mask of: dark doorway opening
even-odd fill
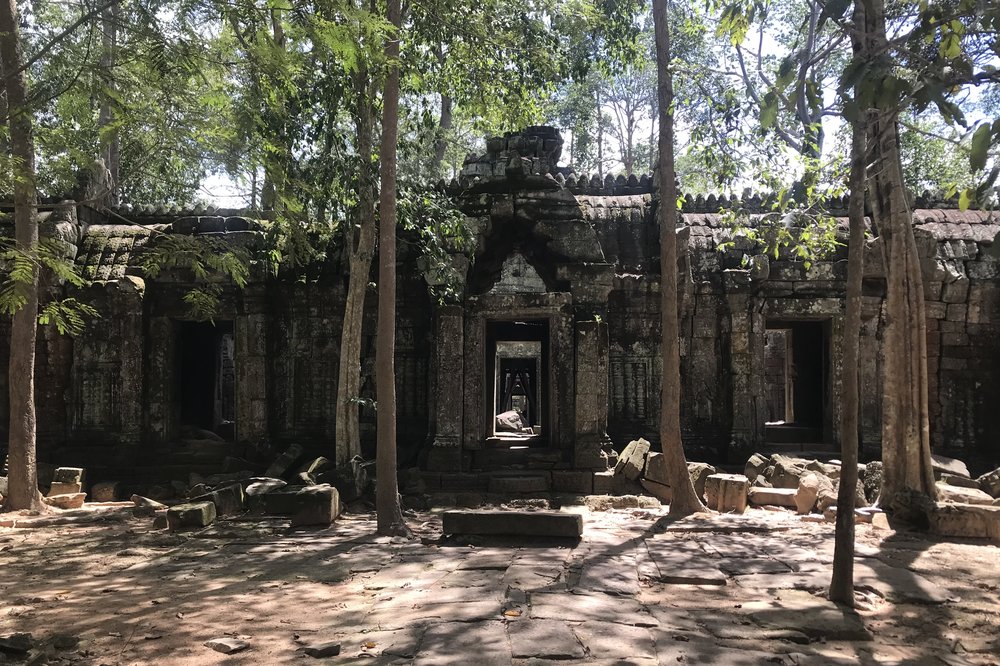
[[[235,343],[232,322],[179,322],[177,341],[177,369],[180,424],[183,428],[193,428],[211,431],[230,441],[235,438]]]
[[[828,425],[830,390],[829,336],[827,323],[819,321],[768,321],[767,325],[765,350],[766,422],[766,440],[773,443],[815,443],[823,441]]]
[[[491,446],[543,446],[548,439],[549,408],[549,330],[547,320],[537,321],[487,322],[486,374],[492,381],[484,382],[488,441]]]

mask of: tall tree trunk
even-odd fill
[[[670,45],[666,0],[652,0],[656,47],[658,80],[657,91],[659,107],[659,178],[660,200],[658,208],[660,227],[661,257],[661,346],[662,362],[660,432],[661,444],[668,468],[672,496],[669,509],[670,516],[680,517],[706,509],[695,491],[688,470],[681,437],[680,418],[680,375],[676,237],[677,215],[673,137],[674,132],[672,112],[673,98]]]
[[[356,224],[349,234],[349,274],[342,329],[336,412],[336,461],[338,466],[346,464],[353,456],[360,454],[359,404],[355,400],[360,396],[362,336],[365,297],[370,275],[375,243],[376,195],[372,160],[374,137],[374,92],[368,67],[360,66],[354,77],[357,109],[355,120],[359,160],[358,203],[356,210]]]
[[[398,490],[397,469],[396,404],[394,364],[396,287],[396,165],[397,155],[400,71],[398,62],[401,25],[400,0],[387,0],[387,18],[395,29],[386,39],[385,54],[388,61],[383,98],[382,130],[380,152],[380,200],[378,310],[376,358],[377,422],[377,485],[376,494],[377,532],[382,535],[409,535],[409,531],[403,520]]]
[[[886,324],[884,335],[884,367],[882,445],[884,472],[881,504],[904,519],[920,519],[923,509],[916,503],[934,500],[936,493],[930,454],[925,303],[922,277],[902,173],[897,125],[899,103],[892,99],[890,108],[880,108],[875,112],[870,134],[871,148],[873,152],[872,207],[883,245],[887,277]],[[866,32],[871,38],[871,53],[884,53],[887,46],[883,0],[864,0],[866,11]]]
[[[35,352],[38,303],[38,271],[35,259],[38,244],[37,197],[31,115],[26,108],[27,86],[26,73],[20,70],[23,62],[16,0],[0,0],[0,70],[16,73],[5,78],[13,160],[15,220],[15,238],[18,251],[28,254],[31,261],[30,281],[19,286],[27,301],[12,317],[9,364],[9,496],[4,507],[8,510],[31,509],[40,510],[45,507],[37,487],[36,420],[34,388]]]
[[[858,475],[859,373],[858,375],[864,245],[865,241],[864,215],[867,157],[867,110],[859,110],[852,126],[851,170],[849,180],[849,203],[848,210],[850,230],[848,245],[848,265],[841,379],[842,390],[840,423],[841,455],[842,462],[837,504],[833,571],[829,595],[831,600],[854,607],[853,568],[855,537],[854,509]],[[853,37],[855,56],[863,56],[870,52],[860,30]],[[864,23],[864,10],[859,1],[854,9],[854,25],[860,28]],[[855,100],[861,98],[855,90]]]
[[[99,92],[101,101],[98,120],[98,129],[101,134],[102,151],[101,156],[110,175],[111,190],[103,197],[109,206],[116,206],[119,201],[120,132],[115,128],[104,130],[114,122],[112,93],[115,89],[114,67],[116,63],[117,47],[117,30],[121,6],[116,2],[103,10],[101,17],[102,39],[102,53],[100,63],[100,76],[104,89]]]

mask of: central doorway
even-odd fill
[[[488,445],[494,447],[543,446],[549,439],[549,398],[550,388],[549,329],[548,320],[528,320],[524,321],[487,321],[485,357],[485,377],[492,379],[484,383],[485,414],[489,421],[486,428]]]
[[[766,440],[770,443],[819,443],[824,441],[829,419],[830,383],[830,366],[827,321],[768,321],[766,328],[765,359],[766,414],[765,429]]]
[[[179,323],[177,337],[176,375],[177,380],[179,417],[181,428],[194,428],[214,432],[228,441],[232,441],[235,436],[235,345],[232,321],[219,321],[214,323],[184,321]]]

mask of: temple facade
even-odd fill
[[[658,444],[660,309],[658,198],[651,176],[597,179],[557,166],[562,143],[557,130],[541,127],[488,141],[486,154],[468,158],[460,179],[443,186],[476,234],[475,250],[452,256],[458,280],[455,299],[434,298],[427,288],[441,278],[422,270],[416,251],[403,244],[399,268],[396,363],[400,464],[472,482],[483,475],[521,466],[543,471],[554,488],[585,491],[589,472],[605,468],[604,453],[640,436]],[[196,280],[182,271],[145,275],[140,258],[160,237],[175,233],[253,248],[263,243],[259,223],[239,211],[93,210],[85,206],[53,206],[43,213],[43,233],[65,239],[69,255],[92,284],[75,295],[95,305],[102,314],[76,339],[40,328],[37,367],[40,459],[101,471],[145,470],[151,478],[190,468],[217,469],[225,457],[246,459],[296,443],[332,457],[346,266],[337,256],[294,275],[269,276],[256,265],[245,289],[221,282],[221,303],[211,323],[192,320],[184,297]],[[767,202],[749,195],[742,198],[686,198],[678,233],[684,445],[692,459],[742,462],[751,451],[836,451],[847,247],[808,265],[785,252],[765,255],[755,243],[732,241],[728,210],[766,212]],[[914,202],[914,231],[922,256],[927,315],[932,444],[935,451],[984,464],[1000,455],[1000,216],[917,197]],[[876,456],[880,447],[881,359],[885,282],[880,240],[875,227],[866,243],[861,361],[863,455]],[[374,293],[371,289],[365,314],[362,397],[374,398]],[[362,406],[363,439],[368,454],[374,443],[374,412]],[[845,201],[828,203],[844,244],[847,239]],[[7,374],[1,373],[0,410],[6,411]],[[0,358],[8,354],[5,322]],[[51,283],[52,294],[71,289]]]

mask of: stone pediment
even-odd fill
[[[537,271],[519,251],[509,255],[502,265],[500,277],[489,293],[502,294],[529,293],[543,293],[547,291],[545,283]]]

